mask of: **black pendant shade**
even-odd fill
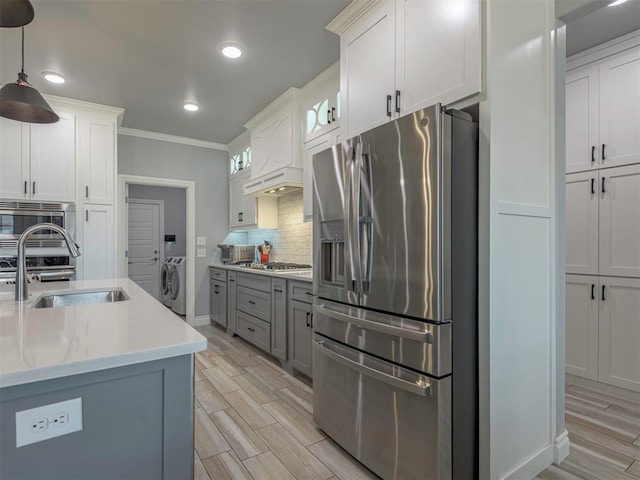
[[[34,9],[29,0],[0,0],[0,27],[18,27],[23,26],[31,22],[34,17]]]
[[[53,110],[39,92],[28,83],[27,76],[24,72],[24,27],[22,30],[22,69],[18,76],[17,82],[7,84],[0,89],[0,116],[14,120],[31,123],[54,123],[59,121],[59,117]]]

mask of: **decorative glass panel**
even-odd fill
[[[307,134],[316,132],[320,130],[328,124],[329,107],[328,106],[328,99],[324,99],[317,103],[307,110],[306,129]]]
[[[251,166],[251,147],[247,147],[242,153],[242,167],[239,169],[247,168]]]
[[[233,155],[230,159],[230,174],[232,175],[238,172],[239,171],[238,166],[238,165],[240,158],[240,154],[235,154],[237,155]]]

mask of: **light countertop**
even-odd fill
[[[313,269],[291,270],[287,270],[275,272],[274,271],[248,268],[243,266],[227,264],[210,263],[208,266],[212,268],[220,268],[240,272],[263,275],[266,275],[279,278],[284,278],[290,280],[295,280],[305,282],[312,282],[313,278]]]
[[[207,339],[188,325],[183,320],[129,279],[40,283],[29,284],[29,300],[20,303],[14,301],[14,287],[9,285],[0,286],[0,387],[5,387],[139,363],[192,353],[206,349]],[[37,309],[29,308],[41,294],[74,290],[96,290],[121,287],[131,299],[120,302]]]

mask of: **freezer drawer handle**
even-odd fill
[[[312,306],[314,312],[334,319],[351,323],[363,328],[412,340],[428,343],[433,343],[433,338],[431,333],[427,332],[421,332],[409,330],[363,319],[339,312],[334,311],[326,307],[325,304]]]
[[[349,359],[332,351],[326,346],[324,341],[313,341],[313,347],[319,353],[328,357],[349,368],[357,371],[362,374],[400,389],[425,397],[431,394],[431,385],[425,382],[422,384],[412,383],[384,373]]]

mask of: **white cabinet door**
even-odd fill
[[[29,124],[8,119],[0,118],[0,198],[21,200],[29,198],[30,187],[29,183],[30,179]]]
[[[82,198],[84,202],[95,204],[113,204],[115,187],[115,157],[114,153],[115,135],[115,124],[112,118],[108,118],[97,116],[82,115],[78,120],[79,144],[79,154],[78,159],[80,174],[80,181],[78,198]]]
[[[394,113],[393,99],[395,80],[395,2],[384,1],[362,18],[341,37],[341,57],[340,61],[341,79],[341,103],[344,108],[342,114],[341,124],[344,134],[348,138],[388,121]],[[390,101],[386,102],[389,95]]]
[[[640,391],[640,279],[605,277],[600,277],[600,296],[599,361],[599,381],[634,391]]]
[[[623,165],[640,162],[640,48],[636,48],[630,51],[612,57],[602,62],[599,69],[600,101],[600,148],[604,148],[604,155],[600,162],[603,167]]]
[[[115,233],[114,216],[113,206],[97,205],[85,205],[82,215],[83,227],[83,240],[81,250],[82,272],[82,279],[87,280],[113,278],[115,271],[115,246],[114,237]]]
[[[332,146],[334,137],[331,132],[329,132],[305,144],[304,184],[303,185],[303,213],[304,221],[308,222],[312,221],[313,213],[313,171],[312,160],[314,155]]]
[[[256,227],[258,221],[256,204],[258,200],[254,197],[244,196],[244,183],[250,179],[250,170],[248,170],[241,174],[237,174],[230,178],[229,190],[230,194],[229,202],[230,212],[230,228],[234,230],[245,230]]]
[[[251,132],[252,167],[251,172],[251,178],[256,179],[284,167],[294,164],[294,144],[300,146],[294,139],[294,120],[298,118],[294,111],[296,104],[292,101],[281,109],[264,123]]]
[[[305,130],[304,133],[306,143],[322,135],[339,127],[340,123],[340,78],[337,76],[323,87],[309,96],[305,101],[303,106],[303,110]]]
[[[75,118],[73,114],[57,110],[60,120],[53,124],[32,124],[30,145],[31,151],[31,198],[40,201],[67,202],[75,202],[76,195],[75,184],[76,167],[75,148]]]
[[[640,164],[601,170],[599,214],[600,233],[599,238],[600,249],[599,260],[599,274],[604,275],[634,277],[640,277]]]
[[[597,172],[582,172],[566,175],[566,272],[573,274],[589,274],[594,275],[598,274],[598,196],[599,188]]]
[[[598,305],[599,285],[597,276],[573,275],[566,275],[566,373],[596,380],[598,379]]]
[[[481,91],[481,73],[482,51],[480,2],[476,0],[406,0],[397,2],[396,27],[397,36],[396,73],[396,89],[400,91],[400,114],[404,115],[439,102],[445,104],[467,97]]]
[[[599,168],[601,151],[598,138],[598,114],[599,110],[598,101],[599,96],[598,85],[598,65],[590,65],[567,73],[566,80],[566,173],[584,171]]]

